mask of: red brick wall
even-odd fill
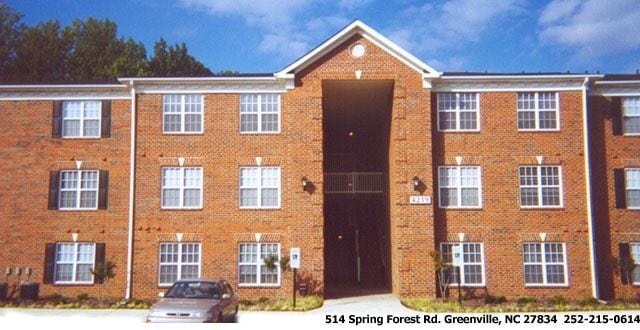
[[[548,132],[525,132],[517,130],[516,92],[480,92],[480,132],[439,132],[436,125],[433,131],[434,181],[437,186],[437,166],[456,165],[455,156],[462,156],[462,165],[481,166],[482,194],[482,209],[435,209],[435,229],[438,242],[448,241],[458,242],[458,233],[466,233],[465,241],[484,243],[486,287],[473,290],[477,294],[486,293],[510,297],[562,295],[573,298],[583,298],[591,295],[588,235],[586,206],[584,154],[582,131],[582,91],[564,91],[559,93],[560,115],[560,130]],[[562,288],[539,287],[531,288],[524,286],[522,243],[540,241],[538,233],[547,233],[547,242],[566,242],[569,274],[568,287]],[[544,156],[543,164],[558,165],[562,166],[563,207],[558,209],[520,209],[518,165],[537,165],[536,156]],[[437,106],[435,100],[432,104],[432,122],[437,123]],[[440,203],[436,197],[433,204]],[[435,92],[431,98],[438,98]]]
[[[116,277],[108,283],[107,295],[123,298],[125,286],[129,167],[129,116],[130,102],[126,100],[113,100],[112,104],[111,137],[96,139],[52,139],[52,101],[0,101],[0,122],[3,128],[0,132],[0,167],[3,173],[0,179],[2,190],[0,194],[0,247],[0,267],[30,267],[33,271],[30,280],[43,283],[45,243],[72,242],[71,233],[78,233],[78,242],[106,242],[106,259],[116,263]],[[74,159],[82,161],[82,169],[109,170],[108,208],[104,210],[86,211],[70,211],[48,210],[49,170],[75,169]],[[72,297],[80,293],[87,293],[92,296],[99,296],[101,285],[40,285],[40,295],[44,296],[56,293]],[[17,280],[13,274],[9,279],[10,284]],[[20,280],[26,280],[26,275],[21,275]]]
[[[614,169],[622,169],[632,167],[640,167],[640,138],[636,136],[613,135],[613,120],[621,120],[612,115],[615,108],[620,106],[618,100],[602,96],[593,96],[589,98],[590,110],[591,162],[593,169],[593,189],[595,216],[597,226],[598,258],[601,295],[605,298],[610,299],[640,295],[640,288],[636,286],[630,286],[622,283],[618,265],[619,257],[619,243],[640,242],[640,210],[618,209],[616,205],[616,196],[614,180]]]
[[[239,94],[206,94],[204,98],[204,133],[192,135],[162,134],[162,96],[158,94],[140,94],[137,99],[138,127],[136,179],[136,207],[134,289],[134,296],[153,296],[158,290],[158,247],[160,242],[176,242],[175,233],[184,233],[183,242],[193,241],[202,243],[201,276],[219,276],[228,279],[237,288],[237,244],[244,242],[255,242],[255,233],[263,233],[262,242],[280,242],[282,255],[289,255],[289,247],[301,247],[302,267],[300,271],[315,290],[322,290],[323,274],[322,245],[322,199],[320,189],[311,194],[302,190],[301,177],[306,175],[316,186],[321,187],[322,167],[320,114],[315,115],[306,107],[308,101],[293,93],[282,95],[281,134],[240,134],[238,120]],[[256,157],[262,157],[262,166],[281,166],[281,208],[272,210],[256,210],[238,209],[238,169],[242,166],[256,166]],[[162,166],[178,166],[178,157],[185,157],[184,166],[201,166],[203,170],[203,208],[198,210],[163,210],[160,205],[161,171]],[[292,274],[284,274],[280,288],[239,288],[240,295],[244,298],[290,296]]]

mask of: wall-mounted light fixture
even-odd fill
[[[307,191],[308,184],[308,180],[306,176],[304,176],[301,178],[301,182],[303,190],[303,191]]]
[[[412,180],[413,184],[413,186],[414,190],[418,191],[421,183],[419,177],[415,176],[414,176]]]

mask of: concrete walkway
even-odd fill
[[[325,300],[323,307],[309,312],[257,312],[239,311],[237,322],[241,324],[272,325],[281,324],[320,327],[326,324],[327,316],[330,318],[344,316],[347,324],[350,315],[357,317],[394,315],[399,316],[420,314],[401,305],[397,297],[391,294],[374,295]],[[0,324],[12,324],[17,326],[30,325],[40,325],[57,328],[61,328],[71,324],[75,326],[93,328],[101,325],[108,325],[111,330],[116,326],[129,326],[143,323],[148,310],[90,310],[50,309],[30,309],[0,308]]]

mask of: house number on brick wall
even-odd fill
[[[409,203],[409,204],[428,205],[432,203],[432,199],[431,196],[426,196],[416,195],[414,196],[410,196]]]

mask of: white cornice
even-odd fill
[[[72,85],[0,85],[0,100],[67,100],[90,99],[130,99],[130,94],[127,86],[123,85],[83,85],[76,84]]]
[[[479,75],[481,76],[474,75],[470,76],[444,76],[433,82],[433,91],[440,92],[475,92],[520,91],[553,91],[576,90],[582,90],[585,78],[592,76],[580,75]]]
[[[279,78],[290,77],[297,72],[299,72],[310,65],[353,36],[359,34],[403,63],[423,75],[423,78],[437,78],[442,74],[397,45],[361,21],[356,20],[337,33],[320,45],[312,50],[274,75]]]

